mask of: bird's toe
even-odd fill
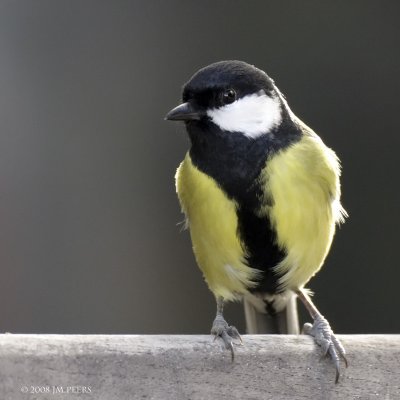
[[[335,335],[330,326],[329,322],[321,315],[317,315],[314,320],[314,324],[312,325],[308,323],[304,325],[303,330],[304,333],[313,336],[316,343],[322,348],[324,355],[329,355],[335,366],[336,372],[335,384],[339,381],[340,374],[340,359],[342,358],[347,368],[348,362],[345,355],[346,353],[344,348],[339,339]]]

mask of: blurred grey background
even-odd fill
[[[0,0],[0,331],[18,332],[69,333],[208,333],[214,316],[215,302],[194,262],[188,232],[181,232],[177,223],[182,220],[174,189],[174,172],[189,146],[182,126],[163,121],[163,116],[179,102],[181,85],[200,67],[221,59],[243,59],[269,72],[286,96],[294,112],[318,132],[329,146],[333,147],[343,161],[343,202],[351,217],[338,232],[325,268],[308,285],[316,292],[315,300],[338,333],[400,332],[398,283],[400,270],[397,254],[400,222],[399,147],[399,17],[400,3],[396,1],[210,1],[108,1]],[[227,318],[244,332],[244,322],[241,304],[234,304],[227,308]]]

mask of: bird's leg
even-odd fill
[[[212,325],[211,334],[214,335],[214,340],[218,338],[222,340],[224,344],[226,349],[230,350],[232,359],[234,362],[234,355],[233,340],[238,338],[242,344],[242,340],[238,331],[234,326],[229,326],[225,320],[223,316],[223,311],[224,301],[222,297],[217,297],[217,309],[216,316]]]
[[[304,324],[303,330],[305,334],[308,334],[314,337],[315,342],[322,347],[325,355],[329,355],[333,361],[336,369],[336,376],[335,383],[338,382],[340,375],[340,357],[343,359],[346,367],[348,366],[345,349],[333,332],[328,321],[321,314],[311,300],[305,289],[300,289],[296,291],[296,293],[310,314],[314,321],[313,325],[309,323]]]

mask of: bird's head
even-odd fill
[[[281,124],[285,103],[282,96],[274,84],[273,80],[263,71],[242,61],[222,61],[210,65],[197,71],[188,82],[184,85],[182,98],[183,103],[171,110],[166,116],[166,120],[179,121],[185,121],[189,133],[192,127],[197,129],[201,126],[203,131],[212,126],[225,133],[235,133],[251,138],[256,138],[262,135],[267,134],[275,129]]]

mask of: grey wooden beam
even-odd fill
[[[328,359],[321,359],[320,349],[315,346],[312,339],[306,336],[262,335],[244,335],[244,346],[236,346],[236,360],[232,363],[228,352],[223,351],[209,336],[153,335],[27,335],[5,334],[0,336],[0,400],[91,399],[101,400],[150,399],[216,399],[272,399],[276,400],[283,399],[400,399],[400,335],[362,335],[340,336],[348,352],[349,368],[344,370],[339,384],[334,384],[335,371]]]

